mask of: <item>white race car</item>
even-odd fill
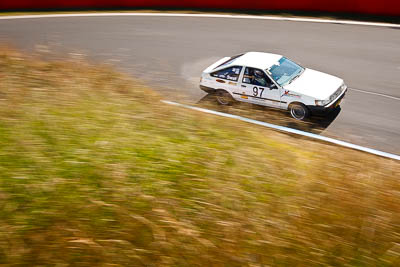
[[[217,101],[221,104],[226,105],[231,104],[234,100],[247,102],[260,105],[289,110],[293,118],[300,120],[304,119],[311,114],[325,113],[337,107],[347,91],[347,87],[342,79],[331,75],[303,67],[283,56],[275,54],[256,52],[250,52],[236,56],[223,58],[211,65],[203,71],[200,82],[200,88],[206,92],[216,94]]]

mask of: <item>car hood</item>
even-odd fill
[[[318,100],[324,100],[329,98],[342,84],[343,80],[337,77],[324,73],[310,69],[306,68],[304,72],[296,79],[291,83],[282,87],[286,90],[309,96],[314,98]]]

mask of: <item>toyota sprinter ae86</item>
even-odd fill
[[[232,104],[235,101],[242,101],[264,106],[288,110],[293,118],[303,120],[312,114],[317,114],[324,115],[338,106],[346,93],[347,87],[342,79],[331,75],[307,68],[305,68],[285,57],[280,55],[268,53],[254,52],[249,52],[235,56],[222,58],[204,70],[200,80],[200,88],[208,93],[215,94],[219,104],[226,105]]]

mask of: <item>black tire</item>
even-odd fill
[[[289,106],[289,110],[292,117],[297,120],[305,120],[308,116],[309,118],[310,113],[309,109],[304,105],[300,103],[294,103]]]
[[[219,104],[222,105],[232,105],[234,101],[234,100],[230,94],[226,91],[221,89],[215,92],[216,99]]]

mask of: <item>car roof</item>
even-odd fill
[[[230,65],[234,66],[235,65],[239,65],[251,67],[255,68],[264,69],[262,70],[268,69],[277,62],[282,56],[282,55],[260,52],[247,52],[233,61]]]

